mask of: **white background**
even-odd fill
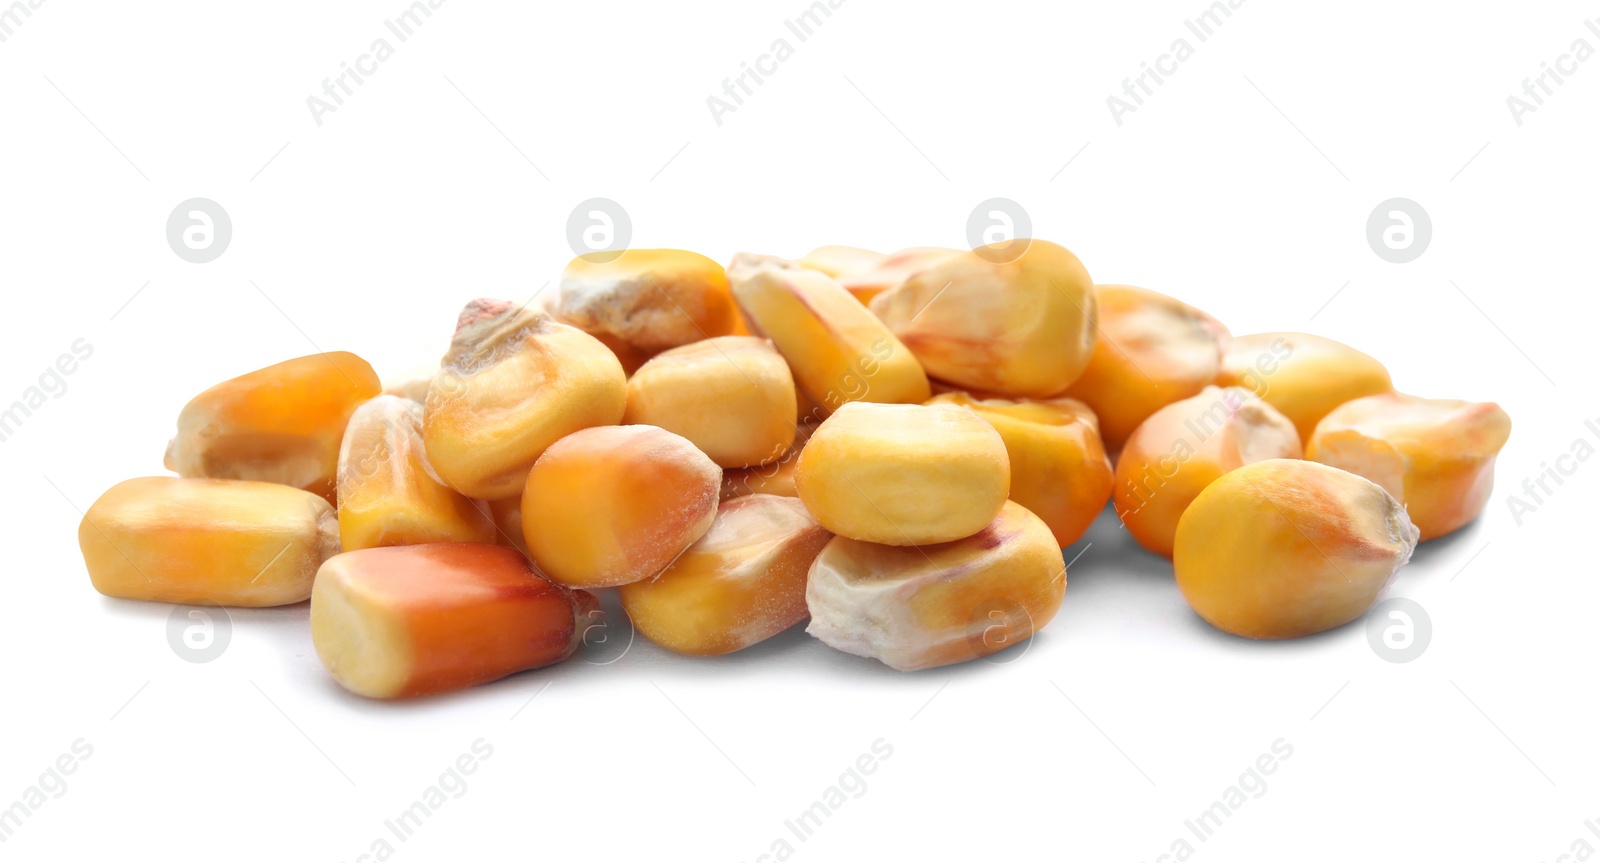
[[[335,112],[314,123],[305,101],[380,36],[404,3],[127,3],[48,0],[0,45],[1,405],[19,397],[78,338],[94,353],[0,448],[7,561],[0,612],[0,806],[11,804],[79,737],[94,754],[2,845],[0,859],[52,860],[151,855],[262,860],[353,860],[476,739],[494,746],[467,788],[396,849],[397,859],[756,859],[783,836],[802,860],[1033,858],[1151,862],[1183,836],[1202,860],[1560,859],[1600,813],[1595,726],[1595,459],[1516,525],[1506,498],[1600,422],[1595,389],[1596,61],[1589,61],[1519,126],[1505,100],[1588,32],[1595,4],[1246,3],[1204,44],[1182,26],[1204,3],[912,3],[848,0],[803,44],[782,26],[804,3],[447,3]],[[1185,608],[1164,562],[1136,550],[1108,515],[1078,546],[1063,612],[1020,658],[905,675],[827,649],[798,630],[721,661],[676,658],[643,643],[605,667],[578,661],[420,704],[375,704],[342,693],[314,659],[303,606],[234,613],[231,646],[209,665],[183,662],[166,643],[167,606],[104,599],[90,588],[75,542],[79,511],[119,479],[155,473],[181,404],[210,383],[315,349],[355,351],[392,375],[436,358],[464,301],[482,295],[526,299],[566,264],[568,211],[593,195],[625,205],[636,245],[797,255],[822,242],[881,248],[963,244],[968,213],[980,199],[1004,195],[1027,207],[1036,234],[1073,248],[1095,277],[1174,293],[1215,314],[1237,333],[1306,329],[1348,342],[1384,360],[1405,392],[1500,402],[1516,423],[1485,518],[1455,537],[1424,545],[1393,588],[1431,614],[1434,641],[1420,659],[1398,666],[1376,657],[1360,624],[1294,643],[1249,643],[1212,631]],[[181,199],[214,198],[232,215],[233,244],[212,264],[182,262],[165,244],[164,221]],[[1366,245],[1365,221],[1377,202],[1413,198],[1432,215],[1433,244],[1414,264],[1387,264]],[[807,842],[784,828],[880,737],[894,753]],[[1207,842],[1184,829],[1280,737],[1294,754]],[[1105,99],[1183,36],[1195,55],[1119,127]],[[783,36],[796,51],[740,109],[714,123],[705,99]]]

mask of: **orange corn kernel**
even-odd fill
[[[317,568],[340,550],[337,521],[332,507],[320,496],[282,484],[238,480],[160,477],[125,480],[108,490],[88,509],[79,528],[79,544],[94,588],[106,596],[186,604],[262,607],[297,603],[309,598]]]
[[[1019,504],[1008,501],[991,523],[978,533],[962,540],[914,548],[895,547],[837,537],[827,544],[811,568],[806,591],[807,606],[812,619],[807,631],[833,648],[877,660],[903,672],[977,659],[1026,640],[1053,620],[1065,595],[1066,573],[1059,547],[1046,524]]]
[[[795,474],[797,492],[809,511],[831,532],[856,539],[900,547],[953,541],[975,534],[991,522],[1008,498],[1011,470],[1004,442],[994,427],[966,408],[945,404],[931,406],[852,403],[841,408],[818,428],[801,452]]]
[[[664,352],[643,365],[627,383],[628,401],[623,423],[655,425],[688,439],[725,469],[767,464],[781,457],[794,442],[796,410],[795,385],[787,363],[767,340],[746,336],[727,336],[701,341]]]
[[[703,339],[732,333],[737,325],[737,312],[729,291],[728,277],[722,266],[700,254],[674,249],[630,249],[613,258],[611,253],[590,253],[573,259],[563,273],[558,293],[550,307],[556,317],[590,333],[608,335],[645,356]]]
[[[1214,318],[1176,299],[1151,291],[1123,285],[1100,285],[1095,287],[1098,312],[1098,335],[1088,367],[1063,395],[1084,401],[1097,415],[1106,446],[1113,451],[1119,450],[1138,425],[1161,407],[1194,395],[1215,381],[1229,336],[1226,328]]]
[[[1498,405],[1387,393],[1353,400],[1332,410],[1317,426],[1306,446],[1306,458],[1360,475],[1382,487],[1402,503],[1424,541],[1447,535],[1475,519],[1482,511],[1492,490],[1495,459],[1510,435],[1511,420]]]
[[[1009,498],[1036,514],[1050,527],[1060,549],[1073,544],[1082,536],[1112,496],[1113,468],[1102,445],[1094,412],[1081,402],[1071,399],[1030,400],[984,399],[960,392],[934,396],[927,404],[951,404],[969,408],[999,431],[1009,459],[1011,474]]]
[[[1160,409],[1143,423],[1129,439],[1117,462],[1113,498],[1118,514],[1131,535],[1148,550],[1171,558],[1179,519],[1199,493],[1218,478],[1243,465],[1268,459],[1302,457],[1301,443],[1292,423],[1273,407],[1240,387],[1221,388],[1210,386],[1197,395]]]
[[[428,392],[424,415],[423,434],[429,461],[443,483],[470,497],[491,500],[518,495],[530,467],[550,444],[579,429],[619,422],[626,402],[626,379],[617,358],[601,342],[576,328],[559,323],[546,315],[499,300],[475,300],[463,310],[450,350]]]
[[[317,575],[310,611],[312,642],[322,663],[339,683],[356,694],[374,698],[414,697],[462,689],[561,661],[575,651],[582,637],[578,619],[593,598],[558,587],[535,572],[525,558],[510,548],[476,543],[447,543],[365,549],[341,554],[325,563]]]
[[[1350,400],[1392,391],[1391,375],[1379,361],[1347,345],[1323,337],[1301,333],[1277,332],[1234,337],[1230,342],[1216,381],[1219,386],[1240,386],[1251,390],[1292,420],[1303,442],[1310,438],[1318,422],[1333,409]]]
[[[962,254],[961,250],[936,247],[912,247],[886,256],[878,255],[878,260],[872,261],[863,255],[851,257],[835,252],[829,252],[820,260],[833,264],[840,272],[830,274],[839,280],[842,285],[863,304],[868,304],[879,294],[898,287],[912,276],[950,258]],[[824,249],[844,249],[849,247],[824,247]],[[802,260],[808,267],[813,265]],[[820,248],[813,256],[824,250]]]
[[[873,298],[870,308],[921,362],[930,376],[973,390],[1017,396],[1048,397],[1065,391],[1087,367],[1094,347],[1096,304],[1091,278],[1077,257],[1060,245],[1032,239],[1019,257],[995,263],[1010,244],[997,244],[952,256],[911,275],[904,283]]]
[[[524,555],[530,557],[523,532],[521,509],[521,496],[487,502],[489,512],[495,527],[495,543],[501,545],[515,548]]]
[[[1230,634],[1259,639],[1293,638],[1321,632],[1347,623],[1365,614],[1411,555],[1419,536],[1402,506],[1377,484],[1345,471],[1310,461],[1274,459],[1243,466],[1206,487],[1184,514],[1178,528],[1174,561],[1177,586],[1193,609],[1212,625]]]
[[[722,655],[747,647],[788,629],[808,616],[805,598],[807,575],[813,561],[832,536],[793,498],[756,494],[722,503],[710,529],[656,577],[620,586],[621,603],[641,635],[674,652],[700,656]]]
[[[795,427],[796,437],[789,450],[778,459],[765,465],[741,469],[724,470],[721,494],[721,500],[725,502],[730,499],[755,494],[767,494],[798,498],[798,492],[795,486],[794,475],[800,453],[817,426],[801,425]]]
[[[381,392],[380,380],[370,365],[352,353],[334,352],[288,360],[217,384],[192,399],[179,414],[177,435],[169,444],[164,465],[181,476],[252,480],[279,483],[310,491],[334,502],[339,445],[349,418],[359,404]]]
[[[530,471],[522,500],[523,533],[532,557],[553,581],[571,587],[612,587],[655,576],[708,530],[715,516],[722,476],[719,467],[683,437],[653,426],[631,425],[598,427],[574,433],[550,447]]]

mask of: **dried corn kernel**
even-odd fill
[[[685,437],[725,469],[767,464],[781,457],[794,442],[796,409],[795,386],[787,363],[767,340],[746,336],[725,336],[702,341],[665,351],[643,365],[628,382],[624,423],[654,425]]]
[[[869,304],[877,295],[898,287],[912,276],[960,254],[960,250],[936,247],[913,247],[884,256],[867,267],[845,269],[835,275],[842,285],[863,304]]]
[[[919,403],[929,396],[928,380],[915,356],[870,312],[833,280],[820,272],[783,266],[755,266],[735,282],[733,291],[754,332],[771,340],[790,365],[797,385],[825,414],[848,402]]]
[[[819,271],[837,279],[848,274],[861,272],[874,268],[888,257],[882,253],[856,247],[841,245],[825,245],[814,249],[797,261],[801,266]]]
[[[1159,408],[1196,394],[1216,379],[1229,332],[1212,317],[1180,301],[1152,291],[1121,285],[1100,285],[1095,287],[1098,312],[1098,335],[1088,367],[1063,395],[1081,400],[1096,412],[1106,447],[1116,452],[1139,425]]]
[[[1230,342],[1216,381],[1218,386],[1240,386],[1251,390],[1292,420],[1303,442],[1309,439],[1319,421],[1337,406],[1354,399],[1393,390],[1389,373],[1380,362],[1356,349],[1330,339],[1303,333],[1277,332],[1234,337]]]
[[[1017,396],[1046,397],[1061,393],[1078,378],[1090,361],[1095,339],[1096,303],[1089,274],[1074,254],[1055,244],[1033,239],[1018,258],[1000,263],[989,260],[1010,242],[955,255],[911,275],[904,283],[873,298],[870,308],[915,355],[930,376],[974,390]]]
[[[106,596],[177,603],[263,607],[297,603],[309,598],[317,568],[340,550],[336,516],[325,498],[277,483],[218,479],[147,477],[127,480],[109,489],[88,509],[79,528],[79,544],[94,588]]]
[[[574,652],[581,640],[579,617],[595,605],[592,597],[564,590],[537,574],[520,554],[509,548],[477,543],[446,543],[360,550],[338,555],[323,565],[316,578],[310,611],[312,640],[319,659],[337,681],[352,692],[372,698],[414,697],[461,689],[560,661]]]
[[[339,445],[350,416],[360,403],[380,393],[379,377],[364,360],[347,352],[333,352],[288,360],[217,384],[192,399],[179,414],[177,435],[169,444],[164,465],[181,476],[252,480],[279,483],[310,491],[334,502]]]
[[[1171,558],[1179,519],[1198,494],[1218,478],[1240,466],[1269,459],[1301,457],[1301,443],[1292,423],[1267,403],[1242,388],[1209,386],[1197,395],[1159,409],[1132,434],[1117,462],[1113,500],[1118,514],[1131,535],[1148,550]]]
[[[966,408],[945,404],[930,406],[853,403],[843,406],[818,428],[801,452],[795,474],[797,492],[809,511],[831,532],[850,538],[897,546],[923,545],[957,540],[977,533],[993,520],[1008,497],[1011,472],[1004,441],[994,427]]]
[[[513,547],[526,556],[530,556],[523,533],[521,509],[521,496],[487,502],[496,533],[495,543],[504,546]]]
[[[731,334],[737,325],[737,313],[729,291],[728,276],[720,264],[694,252],[670,249],[631,249],[612,259],[609,253],[581,255],[568,264],[551,308],[557,318],[593,334],[606,334],[646,356],[701,339]]]
[[[1177,531],[1174,561],[1177,585],[1192,608],[1212,625],[1230,634],[1259,639],[1293,638],[1321,632],[1357,619],[1370,608],[1413,552],[1419,535],[1402,506],[1377,484],[1344,471],[1309,461],[1274,459],[1243,466],[1206,487],[1184,514]]]
[[[427,460],[422,439],[423,406],[415,401],[382,394],[359,407],[352,417],[341,446],[338,475],[340,544],[347,551],[371,547],[446,542],[493,542],[495,531],[489,516],[472,500],[439,482]]]
[[[685,438],[650,425],[596,427],[574,433],[550,447],[530,471],[522,500],[523,533],[532,557],[553,581],[571,587],[611,587],[655,576],[708,530],[716,514],[722,470]]]
[[[805,594],[812,621],[806,631],[830,646],[849,653],[878,660],[902,672],[978,659],[1025,640],[1049,623],[1059,609],[1067,584],[1060,549],[1046,524],[1023,507],[1009,500],[991,523],[976,535],[956,541],[916,548],[899,548],[837,537],[828,543],[812,566]]]
[[[1511,422],[1497,404],[1422,398],[1393,392],[1353,400],[1333,410],[1318,424],[1306,447],[1306,458],[1360,475],[1380,485],[1403,504],[1424,541],[1447,535],[1479,516],[1492,490],[1495,458],[1509,437]]]
[[[796,434],[794,444],[779,459],[764,465],[742,469],[724,470],[720,498],[724,502],[733,498],[756,494],[768,494],[794,498],[799,497],[795,486],[794,475],[800,453],[817,426],[799,425],[795,427]]]
[[[615,356],[595,338],[542,314],[498,300],[475,300],[463,310],[450,350],[428,392],[424,415],[424,438],[429,461],[443,483],[470,497],[493,500],[518,495],[530,467],[548,445],[579,429],[619,422],[624,412],[627,380]]]
[[[618,590],[622,605],[639,632],[652,641],[675,652],[700,656],[724,655],[769,638],[804,620],[807,614],[805,595],[808,570],[831,535],[812,518],[797,499],[755,494],[722,503],[711,528],[657,577],[621,586]]]
[[[1113,485],[1112,467],[1102,445],[1095,414],[1084,403],[1071,399],[1030,400],[984,399],[960,392],[935,396],[926,403],[965,406],[996,428],[1004,443],[1011,469],[1010,498],[1044,520],[1062,549],[1078,540],[1110,499]]]

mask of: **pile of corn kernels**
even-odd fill
[[[370,698],[409,697],[460,689],[563,660],[576,651],[603,589],[614,589],[638,633],[670,651],[701,657],[735,652],[802,623],[823,644],[909,671],[968,661],[1021,642],[1053,620],[1067,589],[1063,549],[1077,541],[1109,501],[1136,542],[1173,562],[1176,585],[1195,612],[1218,629],[1248,638],[1293,639],[1361,618],[1409,558],[1416,544],[1460,529],[1483,509],[1511,422],[1498,405],[1400,395],[1380,361],[1330,339],[1295,332],[1232,336],[1218,320],[1176,299],[1132,286],[1096,285],[1071,251],[1038,239],[968,249],[914,248],[891,255],[827,245],[798,260],[739,254],[727,267],[687,250],[640,250],[579,256],[540,308],[483,298],[465,305],[448,352],[430,377],[384,387],[368,362],[343,351],[296,358],[213,385],[182,408],[164,466],[179,476],[133,478],[111,488],[85,513],[78,539],[93,586],[107,596],[172,603],[259,607],[309,602],[312,643],[337,682]]]

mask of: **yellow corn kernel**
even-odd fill
[[[438,481],[426,458],[422,437],[423,406],[415,401],[382,394],[360,406],[352,416],[341,446],[338,475],[340,545],[347,551],[371,547],[446,542],[493,542],[495,531],[489,516],[473,501]]]
[[[530,556],[523,533],[520,496],[488,502],[488,506],[495,529],[495,543],[504,546],[513,547],[526,556]]]
[[[299,603],[310,597],[317,568],[340,550],[337,521],[332,507],[318,495],[281,484],[240,480],[158,477],[125,480],[108,490],[88,509],[79,528],[79,544],[94,588],[106,596],[173,603],[262,607]]]
[[[724,336],[697,342],[663,352],[640,367],[628,382],[624,423],[654,425],[685,437],[723,468],[741,468],[769,463],[781,457],[794,442],[796,406],[794,382],[786,360],[766,340],[747,336]]]
[[[657,577],[624,585],[617,589],[624,609],[639,632],[653,642],[675,652],[699,656],[715,656],[733,652],[779,634],[806,618],[806,581],[811,564],[831,537],[795,498],[755,495],[722,503],[711,528]]]
[[[731,499],[756,494],[766,494],[798,498],[798,492],[795,486],[794,476],[800,452],[817,427],[809,424],[795,426],[796,435],[794,443],[779,459],[764,465],[742,469],[724,470],[720,499],[724,502]]]
[[[573,258],[563,273],[558,293],[550,305],[554,316],[587,332],[608,335],[645,356],[707,338],[731,334],[737,325],[737,313],[729,291],[728,277],[722,266],[700,254],[675,249],[630,249],[615,257],[610,253],[593,253]]]
[[[838,410],[816,430],[801,452],[794,476],[798,493],[808,510],[831,532],[851,538],[899,547],[952,541],[976,534],[992,521],[1007,499],[1012,471],[1003,439],[994,427],[966,408],[945,404],[930,406],[851,403]]]
[[[824,245],[816,248],[797,261],[801,266],[818,271],[837,279],[848,274],[861,272],[874,268],[888,257],[882,253],[861,248],[842,245]]]
[[[1060,550],[1047,526],[1020,504],[1008,501],[988,526],[975,535],[956,541],[916,548],[894,547],[840,537],[830,540],[812,566],[805,594],[812,621],[806,631],[833,648],[882,662],[899,671],[912,671],[980,658],[1026,640],[1054,619],[1066,590],[1066,573]]]
[[[1203,490],[1183,515],[1177,533],[1174,560],[1177,585],[1190,606],[1212,625],[1230,634],[1259,639],[1295,638],[1329,630],[1363,616],[1414,551],[1419,535],[1402,506],[1377,484],[1345,471],[1310,461],[1271,459],[1235,469]]]
[[[898,287],[912,276],[960,254],[961,250],[937,247],[915,247],[904,249],[887,256],[881,256],[869,266],[859,266],[866,258],[855,261],[839,260],[839,266],[852,266],[837,273],[830,273],[853,295],[863,304],[868,304],[878,295]]]
[[[1113,500],[1119,516],[1133,538],[1150,551],[1170,558],[1179,521],[1186,508],[1209,484],[1240,466],[1269,459],[1302,457],[1301,443],[1292,423],[1273,407],[1242,388],[1208,386],[1198,395],[1161,408],[1144,422],[1129,439],[1117,462]]]
[[[1095,287],[1098,312],[1098,335],[1088,367],[1063,395],[1084,401],[1097,415],[1106,448],[1118,452],[1139,424],[1160,408],[1196,394],[1216,379],[1223,351],[1229,339],[1228,330],[1214,318],[1174,298],[1139,288],[1120,285],[1099,285]]]
[[[450,350],[427,393],[423,431],[428,460],[444,484],[470,497],[492,501],[519,494],[530,466],[549,445],[580,428],[618,423],[624,413],[627,380],[615,355],[595,338],[542,314],[499,300],[475,300],[463,310]]]
[[[973,390],[1016,396],[1048,397],[1065,391],[1087,367],[1094,345],[1097,309],[1091,278],[1077,257],[1059,245],[1033,239],[1015,260],[995,262],[1012,243],[997,244],[952,256],[909,276],[904,283],[873,298],[870,308],[922,363],[929,376]]]
[[[1277,332],[1233,337],[1228,346],[1216,382],[1218,386],[1240,386],[1251,390],[1292,420],[1303,442],[1309,439],[1319,421],[1333,409],[1350,400],[1393,390],[1389,372],[1379,361],[1358,350],[1331,339],[1303,333]]]
[[[352,353],[334,352],[288,360],[217,384],[192,399],[180,412],[176,437],[169,444],[164,465],[181,476],[252,480],[279,483],[315,493],[334,503],[339,444],[349,419],[358,404],[380,393],[380,381],[370,365]]]
[[[736,281],[732,290],[754,333],[770,339],[791,367],[797,385],[819,407],[820,417],[848,402],[919,403],[930,395],[927,377],[917,359],[878,319],[834,280],[817,271],[769,264],[748,269]]]
[[[1113,486],[1112,466],[1102,445],[1094,412],[1081,402],[1071,399],[1019,400],[980,398],[962,392],[934,396],[927,404],[950,404],[969,408],[999,431],[1009,459],[1011,474],[1009,498],[1040,517],[1049,526],[1061,549],[1077,541],[1109,501]]]
[[[685,438],[651,425],[599,426],[570,435],[549,448],[530,471],[522,500],[523,533],[533,560],[553,581],[571,587],[611,587],[653,577],[709,529],[716,513],[722,476],[720,468]]]
[[[1353,400],[1335,409],[1321,420],[1306,446],[1306,458],[1360,475],[1380,485],[1403,504],[1424,541],[1449,534],[1478,517],[1492,490],[1495,459],[1510,435],[1511,419],[1497,404],[1423,398],[1395,393],[1387,393]]]
[[[360,695],[375,698],[414,697],[462,689],[561,661],[581,644],[581,616],[598,605],[589,594],[564,590],[537,574],[523,556],[509,548],[477,543],[445,543],[366,549],[341,554],[326,562],[317,575],[310,610],[311,639],[320,661],[342,686]]]

